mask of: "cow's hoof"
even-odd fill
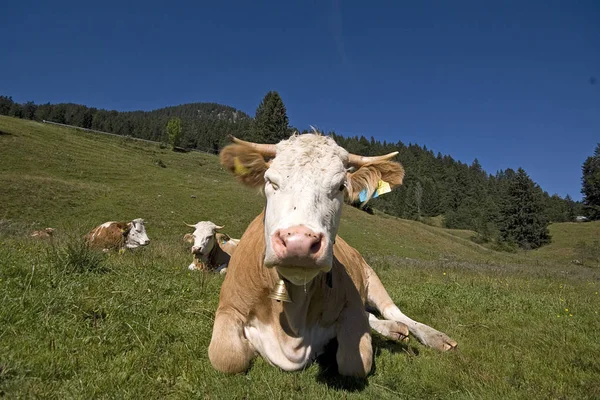
[[[388,320],[381,320],[370,318],[369,323],[372,329],[389,339],[401,342],[405,342],[409,340],[409,330],[408,326],[403,323],[398,321]]]
[[[227,272],[227,268],[225,268],[227,267],[223,268],[219,271],[220,275],[225,275]]]
[[[409,330],[407,326],[403,323],[396,321],[386,321],[388,326],[388,331],[386,337],[390,338],[390,339],[402,342],[408,342],[409,338]]]
[[[445,334],[432,328],[428,327],[420,335],[419,340],[424,344],[428,346],[436,349],[440,351],[446,351],[454,349],[457,347],[458,343]]]

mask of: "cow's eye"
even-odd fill
[[[346,187],[346,183],[345,182],[341,184],[339,188],[339,191],[344,191]]]
[[[274,189],[272,190],[278,190],[279,188],[279,186],[271,181],[270,179],[266,178],[266,184],[268,185],[272,185],[270,186]]]

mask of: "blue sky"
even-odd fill
[[[73,102],[101,108],[124,110],[146,110],[191,102],[216,102],[233,106],[252,115],[266,91],[278,90],[286,105],[291,124],[301,129],[312,126],[346,135],[374,136],[378,140],[413,142],[471,164],[476,157],[487,172],[523,167],[544,190],[581,199],[581,166],[600,140],[600,1],[377,1],[284,1],[158,2],[148,1],[112,2],[59,1],[55,2],[22,0],[5,3],[0,14],[0,94],[12,96],[17,102]]]

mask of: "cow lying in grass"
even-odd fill
[[[194,225],[186,224],[188,226],[194,228],[194,232],[190,234],[189,233],[184,236],[184,240],[192,244],[191,251],[194,256],[193,262],[187,267],[192,270],[217,271],[224,275],[227,270],[227,265],[240,239],[231,239],[228,235],[217,232],[224,227],[219,226],[210,221],[201,221]]]
[[[344,197],[354,201],[364,189],[367,201],[380,185],[396,186],[402,183],[404,171],[401,165],[389,160],[395,153],[377,157],[363,157],[350,154],[328,137],[315,134],[296,135],[275,145],[254,144],[234,139],[235,143],[225,147],[220,154],[221,162],[245,185],[264,189],[266,208],[249,226],[242,237],[230,261],[228,271],[222,286],[208,353],[212,366],[221,372],[234,373],[246,371],[258,353],[270,363],[284,370],[301,370],[322,352],[330,341],[337,340],[338,346],[336,355],[339,374],[364,378],[371,370],[373,358],[370,328],[391,339],[404,340],[411,332],[421,343],[443,351],[453,348],[458,344],[443,333],[404,315],[391,299],[377,275],[356,250],[337,235]],[[272,293],[276,285],[280,289],[284,286],[291,300],[278,301]],[[379,319],[366,311],[366,306],[376,309],[384,318]]]
[[[51,238],[53,237],[54,229],[49,227],[42,230],[35,230],[31,233],[30,237],[39,238]]]
[[[144,220],[140,218],[127,222],[107,222],[92,229],[84,238],[92,248],[101,249],[106,252],[112,250],[117,250],[122,253],[127,249],[133,249],[139,247],[148,245],[150,241],[147,235]]]

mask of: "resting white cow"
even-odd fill
[[[35,230],[32,232],[30,236],[36,238],[52,238],[53,236],[54,229],[49,227],[42,230]]]
[[[227,274],[222,286],[208,353],[213,367],[228,374],[247,370],[254,356],[259,354],[270,363],[284,370],[300,370],[323,351],[328,342],[337,338],[338,346],[336,355],[339,374],[364,377],[371,371],[373,356],[370,327],[391,339],[404,340],[411,332],[421,343],[443,351],[454,348],[457,343],[444,334],[403,314],[393,302],[375,273],[358,252],[337,235],[344,196],[355,201],[363,188],[371,196],[381,179],[392,187],[401,184],[405,172],[400,164],[388,160],[398,153],[377,157],[362,157],[350,154],[328,137],[315,134],[294,135],[276,145],[259,145],[238,140],[221,150],[221,163],[229,169],[246,185],[264,188],[266,208],[248,227],[230,261]],[[280,302],[268,297],[281,278],[285,284],[292,302]],[[367,305],[378,310],[384,319],[380,320],[365,311]],[[357,168],[349,173],[349,167]]]
[[[85,237],[85,239],[91,247],[101,249],[105,252],[114,249],[119,250],[121,253],[125,249],[133,249],[142,246],[148,245],[150,241],[146,232],[144,220],[140,218],[127,222],[118,222],[110,221],[96,227],[89,232]]]
[[[225,274],[227,270],[227,265],[240,239],[231,239],[228,235],[217,232],[224,227],[219,226],[210,221],[201,221],[194,225],[186,224],[188,226],[194,228],[194,233],[184,235],[184,240],[193,244],[191,251],[194,256],[193,262],[187,267],[191,270],[207,270],[220,272],[220,274]]]

